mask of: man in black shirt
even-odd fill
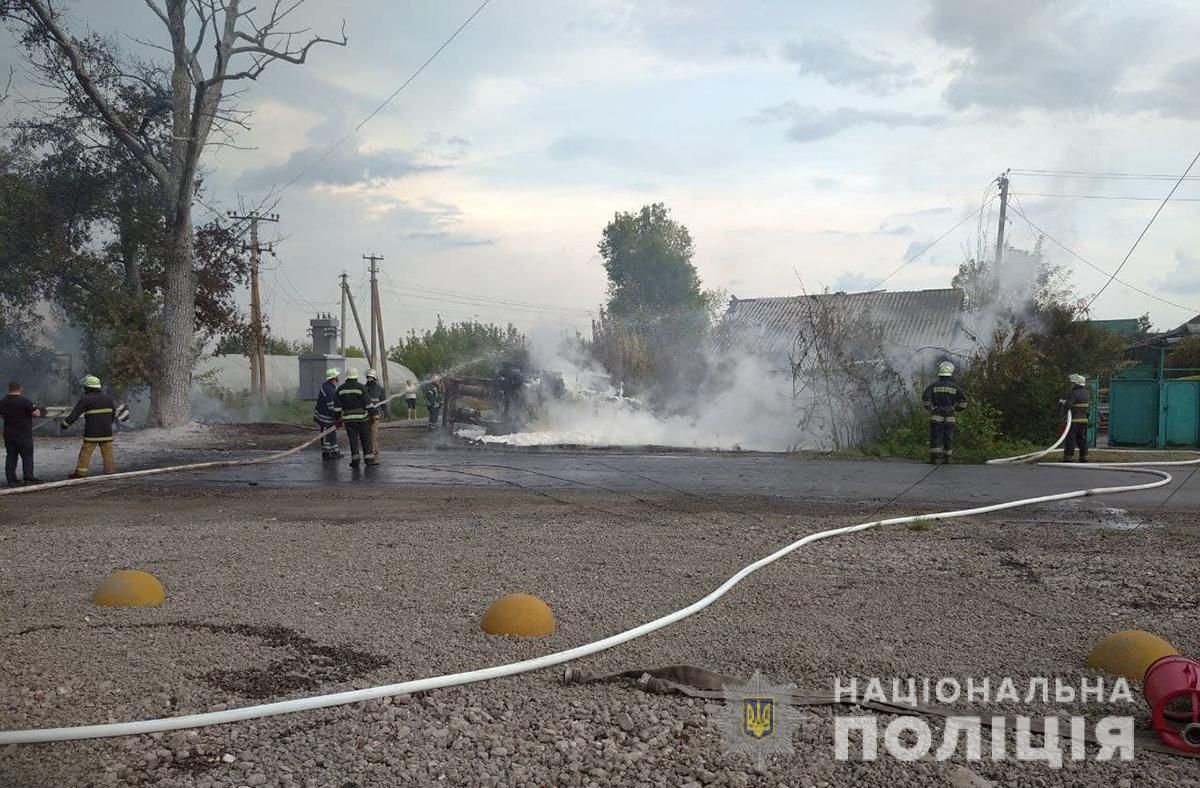
[[[44,416],[46,412],[22,395],[20,382],[13,381],[8,384],[8,394],[0,403],[0,417],[4,422],[3,434],[6,453],[5,470],[6,480],[9,486],[19,485],[16,474],[18,456],[21,461],[24,484],[35,484],[40,482],[34,475],[34,449],[32,420],[34,416]]]

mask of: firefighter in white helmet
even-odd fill
[[[325,371],[325,381],[320,388],[314,411],[314,420],[318,428],[322,432],[330,431],[321,438],[322,458],[328,460],[336,459],[342,456],[338,444],[336,428],[338,420],[338,415],[336,411],[336,395],[339,379],[339,371],[334,368],[330,368]]]
[[[966,408],[967,400],[964,390],[953,378],[955,369],[952,363],[945,361],[939,365],[937,380],[925,388],[922,399],[925,407],[930,414],[930,446],[929,464],[951,463],[953,455],[953,440],[956,427],[956,414]]]
[[[1071,462],[1077,447],[1079,451],[1079,463],[1086,463],[1088,451],[1088,430],[1090,423],[1090,396],[1085,377],[1077,373],[1067,376],[1072,387],[1065,398],[1058,400],[1064,418],[1070,422],[1070,430],[1067,435],[1064,447],[1064,462]]]
[[[366,376],[366,382],[363,388],[367,400],[368,410],[368,419],[373,451],[373,456],[377,458],[380,452],[379,437],[380,423],[383,413],[383,409],[387,406],[382,404],[387,398],[386,389],[379,383],[376,369],[367,369]]]

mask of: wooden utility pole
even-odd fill
[[[993,275],[999,288],[1000,270],[1002,264],[1007,207],[1009,192],[1009,185],[1008,172],[1007,170],[996,179],[1000,189],[1000,198],[999,219]]]
[[[347,278],[347,273],[343,272],[341,276],[341,321],[339,325],[340,335],[340,354],[345,358],[346,344],[347,322],[347,297],[348,293]]]
[[[259,281],[260,258],[263,248],[260,244],[258,234],[258,225],[260,221],[278,223],[279,214],[258,214],[255,210],[245,215],[237,215],[231,211],[227,215],[232,219],[250,221],[250,244],[243,244],[243,251],[249,251],[251,256],[250,284],[251,342],[248,354],[250,358],[251,374],[251,392],[260,402],[265,399],[266,391],[265,358],[265,333],[263,328]],[[272,246],[268,244],[265,250],[274,255]]]
[[[352,294],[346,281],[346,275],[342,274],[342,283],[343,303],[348,303],[357,328],[360,339],[365,349],[367,346],[367,341]]]
[[[371,338],[370,365],[380,372],[385,390],[389,385],[386,356],[387,352],[386,342],[384,336],[381,312],[381,302],[379,294],[377,275],[377,264],[385,259],[381,255],[363,255],[363,259],[370,262],[371,314],[370,320],[371,326]]]

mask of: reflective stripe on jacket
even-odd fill
[[[339,416],[344,422],[361,421],[366,420],[368,416],[366,395],[362,384],[355,380],[348,380],[336,389],[336,407]]]
[[[64,423],[69,426],[75,422],[82,415],[84,419],[84,440],[88,442],[107,442],[113,440],[113,428],[115,409],[115,403],[109,396],[99,391],[86,391],[70,414],[64,419]]]
[[[967,399],[965,393],[959,384],[952,377],[944,376],[927,386],[923,393],[922,400],[926,408],[931,414],[930,421],[952,423],[956,421],[955,413],[962,410],[967,406]]]
[[[1075,385],[1067,396],[1065,401],[1068,414],[1072,423],[1077,424],[1090,424],[1090,395],[1087,387]]]

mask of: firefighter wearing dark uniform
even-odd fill
[[[441,388],[441,379],[439,375],[435,374],[429,382],[424,385],[424,392],[427,404],[428,418],[428,425],[431,430],[436,426],[442,406],[444,402],[444,395]]]
[[[1064,416],[1071,423],[1064,447],[1064,462],[1071,462],[1077,446],[1079,452],[1079,463],[1086,463],[1088,451],[1088,431],[1090,420],[1090,396],[1086,384],[1086,380],[1082,375],[1072,374],[1068,379],[1073,386],[1065,398],[1059,400]]]
[[[101,392],[101,383],[97,377],[89,375],[83,381],[84,393],[70,414],[60,422],[60,428],[64,431],[82,415],[84,419],[84,436],[75,471],[71,474],[69,478],[81,478],[88,475],[91,458],[95,449],[99,447],[102,459],[104,473],[110,474],[115,472],[115,464],[112,444],[115,415],[115,403],[109,396]]]
[[[374,451],[372,456],[377,458],[380,450],[379,439],[380,422],[382,414],[382,404],[387,397],[386,392],[377,379],[377,372],[373,369],[368,369],[366,375],[366,382],[363,388],[366,397],[368,409],[368,420],[372,447]]]
[[[368,420],[367,398],[363,386],[358,379],[358,370],[350,367],[346,374],[347,380],[337,388],[335,411],[343,424],[349,441],[351,453],[351,467],[357,467],[364,459],[367,465],[377,464],[374,454]]]
[[[953,439],[956,426],[956,414],[966,407],[967,398],[962,388],[953,378],[954,366],[948,362],[942,362],[939,367],[937,380],[925,388],[922,398],[924,405],[930,414],[930,464],[951,463],[953,455]]]
[[[330,368],[325,371],[325,380],[319,391],[314,411],[314,421],[322,433],[336,426],[338,416],[335,410],[339,374],[337,369]],[[337,435],[336,430],[324,435],[321,439],[322,459],[335,459],[342,456],[337,441]]]

